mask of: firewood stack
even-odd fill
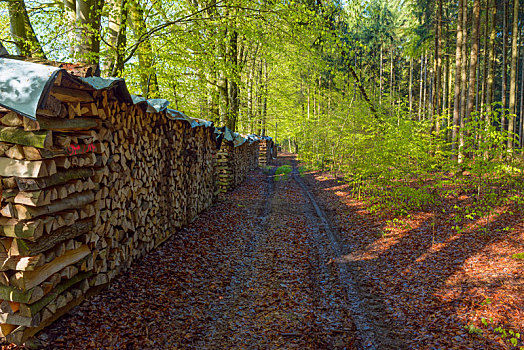
[[[233,142],[228,141],[224,140],[221,145],[220,150],[218,151],[217,166],[218,180],[217,182],[221,193],[229,191],[232,187],[232,177],[233,177],[231,164],[234,152],[234,146]]]
[[[97,103],[95,94],[81,86],[73,86],[72,81],[63,81],[58,78],[44,107],[37,111],[37,121],[6,110],[0,111],[0,174],[2,183],[0,252],[3,261],[0,274],[0,336],[9,342],[19,344],[82,300],[90,287],[90,279],[96,271],[95,228],[100,221],[100,209],[103,205],[101,186],[97,179],[104,166],[104,158],[108,151],[100,140],[99,133],[102,123],[100,114],[104,115],[104,109]]]
[[[262,166],[266,166],[270,164],[272,159],[277,157],[275,153],[274,155],[274,144],[271,138],[267,137],[262,137],[259,144],[259,165]]]
[[[258,146],[259,138],[245,138],[237,133],[231,133],[232,140],[224,139],[218,152],[217,166],[218,174],[218,181],[220,192],[226,192],[238,186],[246,177],[249,171],[258,167]]]
[[[168,238],[178,229],[192,221],[200,212],[211,205],[222,183],[215,176],[220,173],[222,154],[217,152],[213,126],[193,126],[186,120],[173,119],[166,111],[149,113],[147,103],[132,104],[121,99],[117,88],[96,89],[75,79],[65,79],[67,73],[61,72],[55,81],[45,105],[38,110],[36,121],[0,107],[0,173],[1,181],[0,252],[3,261],[0,270],[0,337],[7,342],[21,344],[107,283],[136,259],[146,254]],[[243,146],[228,150],[228,167],[236,176],[227,188],[232,188],[247,171],[257,165],[258,144],[246,142]]]
[[[230,166],[231,168],[231,188],[235,188],[244,181],[249,171],[255,169],[258,165],[258,140],[253,142],[247,141],[240,145],[234,148]]]

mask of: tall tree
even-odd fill
[[[30,21],[25,4],[24,0],[8,0],[8,7],[10,23],[11,36],[16,45],[16,48],[19,55],[30,57],[38,57],[45,58],[44,52],[38,40]]]
[[[462,65],[463,61],[462,56],[462,48],[464,39],[463,36],[463,31],[462,29],[464,25],[463,20],[463,9],[464,11],[463,2],[466,0],[459,0],[458,6],[457,27],[456,53],[455,58],[456,65],[455,80],[454,105],[453,116],[452,141],[452,149],[455,150],[458,148],[458,133],[460,124],[461,110],[461,103],[462,69]]]
[[[510,135],[507,142],[508,151],[512,152],[514,137],[510,134],[515,132],[516,104],[517,80],[517,70],[518,48],[518,44],[519,30],[518,26],[519,12],[519,0],[514,0],[513,5],[513,15],[512,38],[512,53],[510,71],[510,85],[509,102],[508,109],[509,107],[508,124],[508,131]]]

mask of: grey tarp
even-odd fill
[[[159,113],[165,111],[169,117],[186,121],[193,127],[202,126],[208,128],[214,127],[214,123],[203,119],[191,118],[181,112],[172,109],[168,109],[169,101],[165,99],[146,99],[139,96],[130,95],[124,79],[116,78],[88,77],[84,78],[71,75],[65,70],[53,66],[0,57],[0,105],[6,108],[36,120],[36,110],[43,106],[47,98],[49,92],[59,71],[63,72],[62,78],[69,79],[78,84],[97,90],[114,89],[116,97],[121,101],[130,104],[147,104],[147,113]],[[236,143],[243,142],[239,138]],[[232,136],[231,142],[237,137]]]
[[[130,94],[128,90],[124,79],[120,78],[112,78],[92,77],[88,77],[84,78],[80,77],[79,79],[83,82],[86,83],[94,89],[97,90],[103,90],[111,88],[115,88],[116,96],[122,101],[130,104],[134,104],[134,100]]]
[[[28,62],[4,58],[0,58],[0,105],[32,119],[36,119],[36,112],[39,107],[43,105],[47,98],[48,93],[60,69],[56,67],[49,66]]]

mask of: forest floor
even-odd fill
[[[474,197],[463,194],[455,199],[445,200],[436,211],[445,214],[434,215],[435,211],[413,210],[400,217],[393,215],[373,213],[369,204],[355,199],[347,182],[327,172],[311,172],[304,177],[317,199],[338,231],[341,244],[345,249],[338,262],[354,266],[355,278],[359,280],[359,286],[367,286],[374,296],[383,301],[388,314],[401,327],[406,349],[524,349],[524,259],[515,259],[514,254],[524,255],[524,214],[520,208],[504,207],[495,208],[497,215],[467,221],[459,232],[452,229],[450,214],[456,206],[464,208],[473,205]]]
[[[269,169],[252,171],[246,181],[232,192],[221,195],[218,201],[191,224],[115,279],[108,288],[85,302],[38,335],[36,341],[44,349],[381,349],[500,349],[509,348],[509,330],[524,330],[524,263],[508,257],[524,243],[522,224],[496,237],[482,237],[474,233],[430,233],[427,213],[413,213],[412,218],[399,224],[385,217],[370,214],[363,203],[350,198],[348,185],[329,174],[317,172],[299,175],[293,154],[281,154],[276,164]],[[274,177],[276,167],[289,164],[294,170],[288,176]],[[494,328],[501,324],[508,335],[504,340]],[[494,319],[485,326],[480,322],[482,317]]]

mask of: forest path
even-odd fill
[[[324,215],[298,174],[294,155],[279,157],[278,165],[289,164],[294,171],[285,178],[273,177],[276,168],[253,171],[239,188],[222,196],[216,204],[203,213],[188,227],[116,278],[108,289],[82,304],[38,336],[44,347],[51,349],[63,348],[72,349],[100,348],[109,349],[176,349],[181,348],[204,349],[255,349],[259,348],[292,349],[378,349],[399,348],[386,329],[380,326],[382,317],[380,304],[371,302],[375,307],[368,313],[371,296],[360,296],[351,277],[352,273],[338,258],[343,250]]]

